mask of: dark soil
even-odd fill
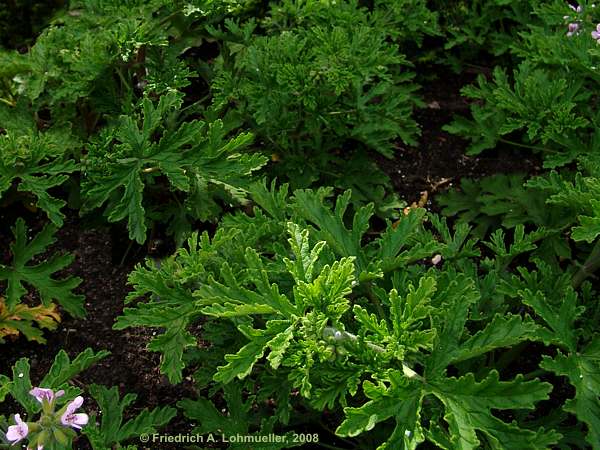
[[[422,96],[427,106],[423,109],[417,110],[415,116],[422,129],[419,147],[409,147],[398,142],[395,158],[391,160],[379,155],[373,155],[382,169],[391,179],[396,192],[409,203],[418,202],[422,197],[424,192],[428,193],[430,209],[436,210],[435,203],[430,200],[436,194],[457,186],[462,178],[479,178],[495,174],[518,173],[535,174],[541,169],[541,159],[530,152],[501,147],[476,156],[464,155],[469,142],[442,130],[443,126],[449,124],[455,115],[469,116],[469,100],[460,96],[460,88],[475,81],[475,74],[464,73],[458,76],[448,73],[444,77],[430,82],[422,82],[423,86]]]
[[[119,387],[121,394],[134,393],[139,396],[136,402],[127,412],[133,416],[144,408],[173,405],[182,398],[195,397],[193,385],[189,380],[173,387],[159,371],[159,355],[144,350],[154,333],[150,328],[118,331],[112,329],[115,320],[122,312],[124,299],[130,289],[127,285],[127,277],[136,263],[142,261],[148,252],[148,248],[133,247],[128,253],[126,235],[103,228],[87,227],[73,214],[57,234],[58,241],[48,252],[70,252],[77,258],[64,275],[80,276],[83,281],[78,291],[86,296],[87,319],[75,320],[65,315],[59,331],[47,334],[47,345],[34,344],[22,339],[3,345],[0,357],[0,373],[8,374],[12,365],[20,358],[25,357],[30,359],[32,381],[34,385],[41,380],[59,350],[64,349],[72,358],[90,346],[94,351],[110,350],[109,356],[79,376],[75,381],[83,388],[93,383]],[[420,146],[416,148],[399,146],[395,160],[377,157],[377,162],[390,177],[398,193],[410,203],[421,198],[424,191],[428,192],[430,202],[433,195],[455,185],[464,177],[476,178],[497,173],[521,172],[534,173],[539,169],[538,162],[534,156],[506,149],[474,157],[464,156],[466,142],[441,130],[442,126],[449,122],[454,114],[468,114],[468,104],[459,94],[459,88],[474,78],[468,75],[425,83],[426,88],[423,94],[428,107],[417,111],[417,119],[422,125],[423,132]],[[15,222],[11,216],[18,217],[22,212],[12,214],[5,211],[0,219],[0,261],[7,262],[9,258],[8,244],[12,239],[7,225]],[[168,435],[188,434],[193,426],[183,418],[177,417],[168,427]],[[0,415],[16,412],[16,404],[5,403],[0,406]],[[34,228],[33,233],[40,229],[45,218],[37,215],[37,220],[27,220]],[[175,444],[151,444],[152,449],[183,448]],[[77,442],[77,449],[86,449],[87,444]],[[86,411],[93,412],[93,405],[88,401]]]
[[[69,252],[75,256],[75,261],[61,276],[73,275],[84,279],[77,291],[86,297],[87,318],[83,320],[70,318],[67,314],[56,332],[46,334],[47,341],[45,345],[29,342],[22,338],[14,342],[3,345],[0,357],[0,373],[8,374],[12,365],[22,357],[28,358],[31,366],[31,378],[34,386],[42,379],[59,351],[63,349],[73,358],[88,347],[96,351],[107,350],[112,353],[75,379],[75,383],[84,388],[92,383],[118,387],[122,397],[127,393],[138,394],[138,399],[126,412],[132,416],[137,415],[142,409],[175,404],[179,399],[195,396],[190,380],[174,386],[159,372],[160,354],[145,351],[146,344],[156,332],[148,328],[140,328],[115,331],[111,327],[123,309],[123,300],[130,289],[127,285],[127,275],[132,271],[135,264],[143,259],[143,254],[132,252],[134,257],[127,258],[121,267],[114,257],[124,253],[124,248],[112,248],[120,243],[112,239],[109,229],[82,229],[82,225],[76,217],[71,217],[57,233],[57,243],[48,249],[48,254]],[[177,417],[169,426],[169,434],[189,433],[192,427],[182,419]],[[3,403],[0,407],[0,414],[13,414],[16,404]],[[6,255],[7,249],[4,245],[12,240],[12,235],[2,235],[0,253]],[[80,440],[77,444],[78,450],[87,448]],[[93,412],[88,402],[85,411]],[[164,449],[177,448],[164,445]]]

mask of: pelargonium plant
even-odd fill
[[[35,387],[30,392],[42,406],[42,414],[36,422],[24,422],[18,413],[14,415],[15,424],[7,428],[6,439],[13,445],[27,438],[29,445],[28,450],[33,449],[40,450],[44,449],[63,448],[68,445],[76,435],[73,429],[80,429],[89,422],[88,414],[75,412],[83,405],[84,398],[79,396],[56,411],[56,400],[65,394],[64,390],[54,391],[50,389]]]

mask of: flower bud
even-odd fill
[[[345,356],[349,354],[348,350],[344,347],[342,346],[338,346],[336,350],[338,355],[341,356]]]
[[[332,345],[329,345],[325,350],[325,354],[327,359],[330,361],[334,361],[336,358],[336,347]]]
[[[69,440],[67,436],[61,429],[57,428],[55,428],[53,432],[53,435],[57,442],[64,446],[68,446]]]

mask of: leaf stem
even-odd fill
[[[16,106],[16,102],[12,101],[2,98],[0,98],[0,102],[2,102],[6,104],[11,107],[12,107]]]
[[[598,239],[595,244],[590,254],[584,263],[575,274],[572,279],[571,283],[573,288],[578,288],[583,282],[587,278],[600,268],[600,239]]]
[[[374,293],[372,289],[372,285],[371,282],[367,282],[365,285],[366,292],[368,299],[372,302],[375,307],[380,318],[383,319],[386,317],[385,311],[384,311],[380,301]]]
[[[122,267],[124,265],[125,261],[131,250],[134,242],[133,240],[130,240],[127,248],[123,255],[119,264],[118,267]]]
[[[549,149],[545,147],[541,147],[532,145],[525,144],[510,140],[502,138],[501,138],[497,141],[504,143],[515,146],[530,149],[537,150],[549,153],[559,153],[555,150]]]

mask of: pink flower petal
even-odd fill
[[[88,423],[89,419],[88,415],[83,413],[74,413],[78,408],[82,406],[84,400],[82,396],[78,396],[70,403],[66,407],[65,411],[61,417],[61,423],[65,426],[70,426],[77,429],[81,429],[85,425]]]
[[[14,444],[25,438],[28,434],[29,431],[27,423],[22,421],[19,414],[16,414],[14,417],[16,424],[9,427],[6,433],[6,439],[13,444]]]
[[[32,389],[29,393],[35,397],[38,401],[38,402],[43,403],[43,400],[48,400],[46,401],[50,402],[54,399],[55,395],[52,389],[42,388],[37,387]]]

